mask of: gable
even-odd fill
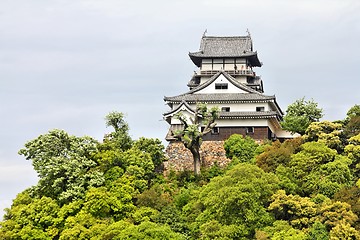
[[[230,79],[232,78],[222,73],[220,74],[215,75],[213,79],[209,79],[208,82],[204,83],[202,88],[201,88],[197,91],[192,92],[195,94],[202,94],[223,93],[248,93],[253,92],[253,90],[242,84],[237,82],[235,79]]]
[[[179,105],[173,108],[173,110],[169,112],[164,114],[164,119],[169,122],[170,120],[173,125],[174,123],[172,122],[176,122],[175,124],[180,124],[180,123],[181,122],[172,116],[174,116],[179,113],[182,113],[188,119],[195,114],[195,110],[191,108],[189,104],[184,101],[182,101]]]

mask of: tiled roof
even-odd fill
[[[261,66],[261,64],[257,58],[257,53],[253,51],[252,46],[252,41],[250,36],[245,36],[223,37],[205,36],[201,39],[200,50],[197,52],[189,53],[190,57],[197,66],[199,66],[202,58],[210,58],[233,57],[245,57],[249,58],[250,57],[252,61],[254,66]]]
[[[191,108],[191,106],[184,100],[182,100],[181,103],[182,104],[180,104],[174,109],[168,112],[163,114],[164,116],[166,115],[170,115],[174,113],[179,110],[182,106],[185,106],[190,112],[195,113],[195,110]]]
[[[200,94],[191,94],[187,93],[181,95],[170,97],[164,97],[164,100],[170,102],[180,102],[184,100],[187,102],[241,102],[245,102],[254,101],[259,102],[275,100],[275,96],[268,96],[256,93],[222,93]]]
[[[220,112],[220,118],[264,118],[275,117],[279,118],[279,113],[275,111],[254,111],[250,112]]]
[[[221,74],[225,76],[227,80],[228,80],[234,85],[240,89],[247,92],[252,93],[257,93],[257,91],[241,83],[237,82],[235,78],[234,78],[229,74],[224,71],[219,71],[204,83],[195,88],[194,88],[188,92],[189,94],[194,93],[207,87],[208,86],[218,78]]]
[[[224,37],[204,36],[201,41],[200,50],[199,54],[202,54],[202,56],[215,57],[229,56],[234,56],[234,57],[243,55],[248,54],[252,52],[252,41],[250,36],[225,37]]]

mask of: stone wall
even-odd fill
[[[193,163],[193,159],[192,155],[190,151],[184,147],[183,143],[179,142],[170,142],[165,151],[168,159],[168,161],[164,162],[164,171],[167,172],[171,170],[177,171],[188,170],[194,170]],[[220,166],[225,166],[232,160],[226,158],[225,151],[223,147],[224,141],[204,141],[201,146],[200,151],[201,160],[202,166],[208,167],[213,165],[216,162]]]

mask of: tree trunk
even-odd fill
[[[193,146],[190,150],[193,156],[194,164],[194,174],[196,175],[200,175],[201,164],[200,155],[199,147]]]

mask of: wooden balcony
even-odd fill
[[[225,70],[225,72],[233,76],[255,76],[255,72],[249,69],[245,70]],[[214,75],[215,74],[221,70],[202,70],[199,75],[204,76]]]

